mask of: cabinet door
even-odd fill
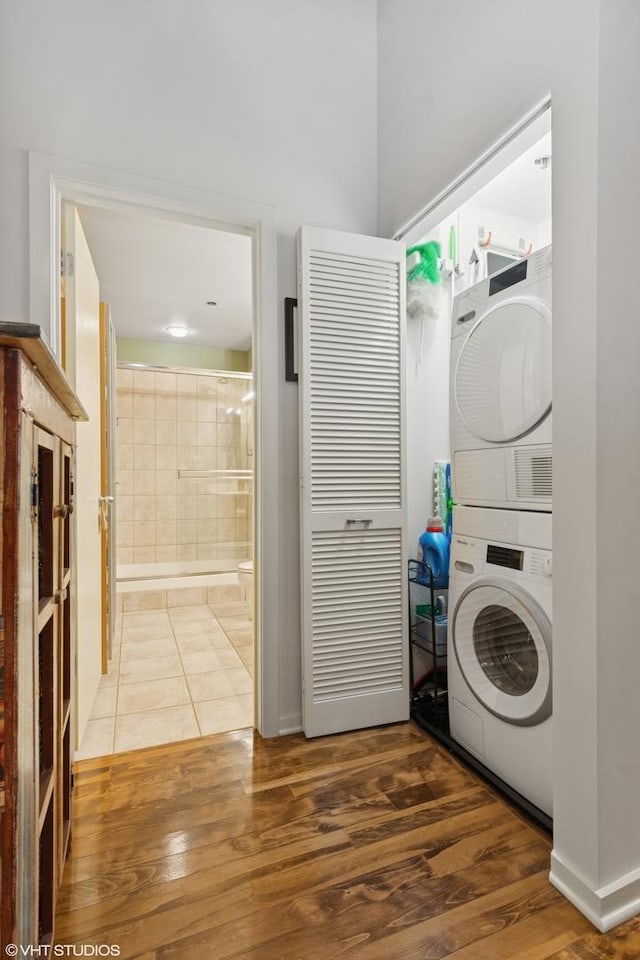
[[[72,626],[73,614],[67,590],[73,566],[69,513],[72,483],[73,426],[63,409],[16,348],[0,350],[0,395],[3,401],[5,424],[4,444],[0,444],[0,496],[3,518],[1,544],[0,582],[5,633],[0,662],[4,669],[6,703],[6,796],[0,818],[2,847],[2,889],[0,893],[0,953],[10,944],[30,945],[34,950],[52,944],[57,890],[62,876],[62,861],[69,831],[70,804],[64,802],[65,786],[70,780],[70,739],[65,760],[64,735],[69,728],[72,688],[67,680],[73,654]]]
[[[60,878],[70,841],[71,823],[72,723],[71,692],[73,688],[73,653],[75,646],[72,612],[75,600],[74,594],[75,580],[72,574],[74,568],[73,547],[71,528],[73,505],[73,450],[67,443],[61,443],[59,458],[60,473],[58,502],[55,512],[59,529],[59,590],[57,643],[58,647],[58,729],[57,762],[58,817],[59,825],[57,857]]]
[[[405,558],[404,379],[405,245],[392,241],[303,227],[299,235],[299,260],[301,487],[301,537],[303,597],[303,725],[307,737],[407,719],[409,714]]]
[[[7,666],[7,691],[11,682],[14,713],[10,740],[12,755],[7,755],[7,783],[10,800],[8,830],[15,839],[14,875],[11,893],[11,905],[16,927],[5,926],[6,917],[3,912],[2,942],[37,943],[37,875],[33,865],[38,863],[39,833],[39,753],[37,747],[38,724],[34,707],[37,703],[38,695],[35,685],[36,670],[34,664],[37,604],[33,602],[37,591],[33,548],[35,521],[33,501],[34,458],[33,429],[31,420],[26,414],[20,413],[14,443],[7,443],[6,453],[10,447],[18,452],[15,462],[19,467],[15,496],[5,501],[4,509],[11,518],[16,537],[11,549],[17,561],[15,573],[3,568],[3,577],[8,577],[17,600],[11,611],[6,611],[8,632],[13,638],[11,661]]]
[[[48,944],[52,942],[57,880],[58,819],[56,814],[58,758],[58,638],[60,589],[60,538],[56,509],[60,499],[59,440],[37,426],[34,430],[33,481],[34,564],[35,650],[35,715],[37,763],[36,778],[38,848],[37,873],[38,905],[38,944]]]

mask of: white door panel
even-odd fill
[[[116,335],[109,310],[108,315],[107,350],[107,405],[108,495],[112,498],[108,503],[109,544],[108,551],[108,658],[112,659],[116,614],[116,541],[115,537],[117,504],[115,499],[116,487],[115,474],[116,452],[116,411],[115,407],[116,395]]]
[[[301,455],[301,520],[303,599],[303,724],[308,737],[408,718],[408,671],[406,629],[404,421],[404,245],[393,241],[304,227],[299,233],[300,403]]]
[[[67,252],[71,255],[72,275],[67,277],[67,343],[72,345],[72,353],[75,358],[75,385],[77,393],[88,414],[88,421],[77,424],[76,487],[75,491],[77,579],[77,697],[77,741],[81,741],[101,677],[102,659],[101,619],[102,599],[101,535],[99,517],[101,440],[100,429],[100,355],[99,282],[83,230],[75,207],[69,205],[65,211]]]

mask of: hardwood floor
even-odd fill
[[[243,957],[264,960],[511,960],[629,960],[640,957],[640,919],[601,936],[547,881],[550,840],[411,723],[307,741],[301,735],[265,741],[248,730],[81,762],[76,765],[75,820],[73,843],[58,901],[56,939],[59,944],[118,944],[121,957],[142,960],[220,960]]]

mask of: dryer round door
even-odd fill
[[[551,314],[542,300],[521,297],[502,301],[483,314],[473,326],[460,349],[454,375],[454,395],[458,412],[469,431],[478,439],[503,444],[515,440],[533,430],[551,410]]]
[[[479,702],[494,715],[511,724],[531,726],[541,723],[552,713],[551,673],[551,626],[548,618],[538,603],[515,583],[484,577],[474,582],[461,594],[455,607],[451,626],[454,650],[461,671],[470,689]]]

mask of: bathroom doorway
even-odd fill
[[[101,300],[107,302],[116,337],[115,407],[115,484],[111,538],[116,550],[116,614],[107,673],[101,678],[88,720],[79,735],[78,759],[140,748],[254,725],[255,647],[253,604],[255,433],[252,336],[254,323],[253,236],[174,221],[143,213],[79,204],[76,208],[99,280]]]

